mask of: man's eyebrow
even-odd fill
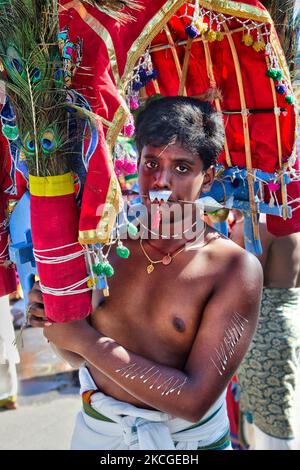
[[[191,165],[195,165],[195,160],[188,157],[179,157],[175,159],[174,158],[174,162],[189,163]]]
[[[159,159],[159,156],[158,156],[154,154],[147,154],[142,156],[145,158],[152,158]]]
[[[187,157],[178,157],[173,160],[175,162],[179,162],[184,163],[182,162],[188,163],[192,165],[195,165],[195,161],[193,158]],[[142,157],[146,158],[150,158],[158,160],[161,158],[157,155],[153,154],[146,154]]]

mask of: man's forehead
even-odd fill
[[[142,156],[146,158],[148,157],[152,157],[156,159],[170,158],[175,160],[180,159],[185,160],[189,160],[190,162],[194,162],[196,158],[192,153],[186,150],[179,145],[175,143],[176,144],[171,144],[165,145],[158,147],[150,145],[146,145],[142,150]]]

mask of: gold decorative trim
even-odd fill
[[[272,22],[270,14],[267,10],[263,10],[257,7],[240,2],[236,2],[224,0],[199,0],[199,4],[205,8],[210,10],[214,10],[218,12],[238,17],[243,18],[249,19],[266,23],[270,23]]]
[[[168,0],[160,9],[149,21],[144,27],[142,32],[132,45],[127,55],[127,59],[123,74],[119,84],[119,90],[124,92],[131,72],[136,63],[141,55],[156,36],[167,23],[169,20],[185,2],[185,0]]]
[[[123,104],[121,104],[114,115],[112,123],[107,133],[106,140],[108,147],[111,152],[119,134],[124,126],[125,125],[128,113]]]
[[[116,217],[119,212],[119,201],[122,196],[121,191],[118,180],[113,172],[112,175],[107,195],[107,199],[104,208],[101,219],[95,230],[94,229],[82,231],[79,231],[79,243],[84,244],[89,244],[100,243],[104,244],[108,242],[115,222]]]

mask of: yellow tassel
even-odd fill
[[[265,45],[264,42],[260,41],[255,41],[257,42],[254,42],[253,46],[252,46],[255,51],[258,52],[259,52],[265,49]]]
[[[244,35],[242,40],[245,45],[248,46],[248,47],[253,45],[254,41],[252,36],[250,35],[252,34],[246,34]]]
[[[217,33],[214,30],[210,30],[206,32],[205,36],[208,41],[208,42],[212,42],[216,41],[217,37]]]
[[[223,40],[225,36],[223,32],[219,31],[216,33],[216,40],[219,41],[223,41]]]

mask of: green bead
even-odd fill
[[[94,274],[99,275],[101,274],[99,268],[99,264],[96,265],[96,264],[92,266],[92,270]]]
[[[282,71],[279,69],[271,68],[267,70],[266,75],[270,78],[274,80],[281,80],[282,76]]]
[[[286,95],[285,100],[289,105],[293,105],[295,101],[294,97],[291,95]]]
[[[134,236],[138,233],[138,230],[136,226],[130,223],[127,226],[127,230],[129,235]]]
[[[3,135],[8,139],[11,140],[16,140],[19,136],[19,132],[17,127],[15,126],[3,125],[2,130]]]
[[[118,246],[116,250],[117,253],[120,258],[122,258],[127,259],[130,255],[130,250],[126,247],[122,246]]]
[[[103,266],[102,268],[103,263],[100,263],[96,265],[93,265],[92,269],[94,274],[99,275],[101,275],[103,271]]]
[[[114,269],[109,263],[105,263],[103,270],[103,274],[108,277],[112,277],[114,274]]]

